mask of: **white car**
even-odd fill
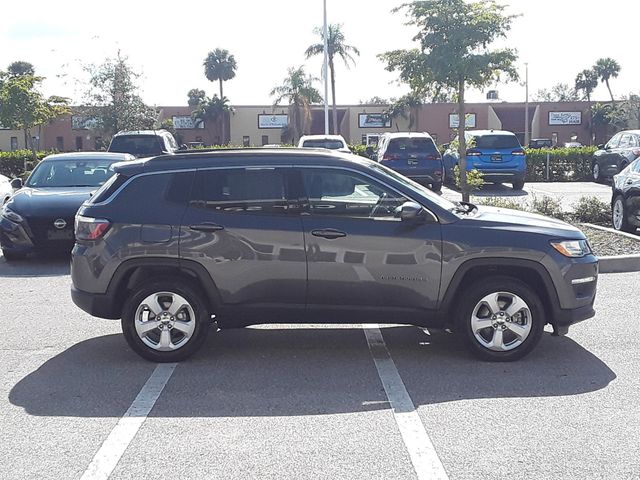
[[[298,145],[299,148],[323,148],[347,153],[351,153],[347,143],[341,135],[305,135],[300,138]]]
[[[13,189],[10,183],[10,179],[4,175],[0,175],[0,205],[5,204],[13,194]]]

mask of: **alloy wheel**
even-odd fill
[[[158,292],[150,295],[141,302],[135,312],[134,324],[136,332],[141,341],[150,348],[160,351],[174,351],[186,345],[193,335],[196,325],[196,316],[193,308],[185,298],[173,292]]]
[[[623,226],[624,220],[624,205],[622,199],[618,198],[614,203],[612,214],[612,220],[613,225],[616,230],[621,230]]]

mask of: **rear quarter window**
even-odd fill
[[[93,204],[100,203],[106,200],[114,194],[126,181],[128,177],[122,174],[116,174],[107,180],[94,194],[90,199],[89,204]]]

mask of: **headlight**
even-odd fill
[[[20,223],[24,221],[23,217],[18,214],[9,208],[8,204],[5,204],[2,208],[1,212],[1,216],[15,223]]]
[[[586,256],[592,252],[586,240],[567,240],[565,241],[556,241],[550,242],[553,248],[566,257],[570,257],[574,258]]]

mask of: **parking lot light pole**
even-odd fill
[[[528,147],[530,140],[529,115],[529,102],[528,87],[529,89],[528,80],[528,64],[529,63],[525,62],[525,124],[524,139],[525,147]]]
[[[324,14],[323,34],[324,42],[324,105],[325,135],[329,135],[329,118],[328,95],[328,35],[327,12],[326,0],[323,0]]]

